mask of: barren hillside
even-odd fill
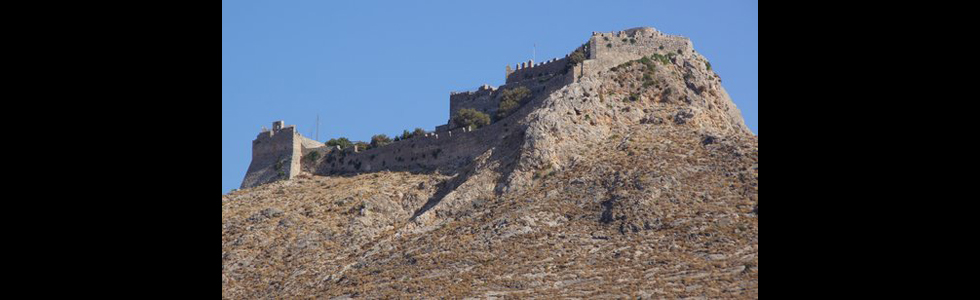
[[[582,77],[556,91],[535,98],[504,121],[512,123],[482,156],[452,172],[374,172],[345,176],[306,175],[222,195],[223,298],[328,298],[487,297],[670,298],[693,297],[724,298],[758,298],[758,137],[750,133],[709,64],[694,52],[685,55],[653,56],[631,61],[594,75]]]

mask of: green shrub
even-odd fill
[[[572,52],[569,56],[564,72],[566,72],[573,67],[585,60],[585,55],[583,49],[585,45],[581,47]]]
[[[380,134],[372,136],[371,141],[371,147],[377,148],[378,147],[384,146],[390,144],[392,141],[387,135],[383,134]]]
[[[311,152],[307,154],[306,158],[310,160],[311,162],[315,162],[318,160],[320,153],[315,151],[311,151]]]
[[[550,176],[551,176],[555,175],[557,171],[551,166],[550,165],[546,167],[537,171],[533,174],[533,179],[544,179]]]
[[[711,70],[712,68],[710,62],[706,61],[705,62],[707,69],[707,70]]]
[[[509,89],[502,92],[501,101],[495,116],[496,120],[502,119],[508,116],[519,107],[523,105],[529,99],[530,91],[525,87],[521,86],[516,88]]]
[[[580,49],[578,49],[572,53],[569,57],[569,63],[572,65],[576,65],[581,62],[585,60],[585,56],[583,51]]]
[[[425,135],[426,133],[426,131],[424,129],[420,128],[415,128],[415,129],[412,134],[413,137],[420,137]]]
[[[606,47],[608,48],[612,48],[612,44],[611,43],[607,43]]]
[[[656,68],[655,62],[647,57],[642,57],[639,61],[646,66],[646,69],[643,76],[644,81],[643,86],[649,86],[653,84],[653,76],[655,72]]]
[[[496,112],[495,117],[496,120],[501,120],[507,116],[519,107],[519,103],[512,101],[501,101]]]
[[[629,40],[631,44],[635,44],[636,42],[636,40],[632,38]]]
[[[648,65],[653,62],[648,58],[650,57],[645,56],[641,58],[640,57],[639,61],[641,64]]]
[[[412,135],[408,130],[404,130],[401,136],[401,140],[404,140],[408,139],[412,137]]]
[[[658,53],[656,53],[650,56],[653,60],[658,61],[663,64],[667,65],[671,63],[670,58],[675,54],[671,53],[670,53],[666,56],[662,55]]]
[[[362,151],[367,150],[371,148],[371,145],[365,142],[359,141],[354,144],[355,145],[358,147],[358,151]]]
[[[326,145],[331,147],[336,146],[340,146],[341,149],[345,149],[350,147],[354,144],[346,138],[344,137],[339,137],[341,138],[331,139],[326,143]]]
[[[453,115],[452,121],[455,127],[463,127],[472,126],[474,129],[489,125],[490,123],[490,117],[486,114],[482,112],[472,109],[467,108],[458,110],[454,117]]]

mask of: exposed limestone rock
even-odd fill
[[[609,51],[607,61],[600,55],[583,63],[584,72],[559,88],[538,90],[526,105],[491,126],[467,133],[485,136],[462,148],[476,153],[437,171],[412,170],[363,172],[346,176],[304,176],[236,191],[222,197],[223,298],[446,298],[531,297],[554,298],[758,298],[758,137],[750,133],[717,76],[685,40],[672,39],[661,58],[639,61],[643,57]],[[590,41],[616,40],[622,46],[647,43],[663,35],[649,27],[594,35]],[[584,68],[609,65],[604,71]]]

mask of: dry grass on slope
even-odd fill
[[[282,297],[289,295],[298,296],[354,260],[377,239],[389,235],[406,221],[412,213],[435,192],[435,183],[445,180],[445,176],[387,172],[380,172],[349,177],[300,176],[290,181],[272,183],[222,196],[222,226],[223,294],[225,298]]]
[[[705,143],[695,135],[682,132],[658,131],[656,141],[650,135],[631,137],[626,145],[582,161],[567,171],[553,173],[537,178],[532,189],[485,203],[481,215],[468,219],[461,219],[421,235],[406,234],[391,240],[380,251],[369,254],[335,283],[323,286],[313,293],[324,296],[407,297],[422,295],[429,297],[493,296],[524,297],[663,297],[756,298],[758,294],[758,220],[752,209],[757,203],[757,141],[753,139]]]
[[[223,298],[329,298],[337,296],[372,298],[446,297],[576,298],[758,298],[758,138],[742,131],[740,122],[729,117],[734,108],[719,88],[714,94],[713,80],[682,63],[656,65],[628,65],[569,86],[533,113],[526,138],[516,139],[511,151],[500,146],[473,161],[471,176],[451,177],[400,172],[380,172],[347,177],[301,177],[288,182],[279,182],[223,196]],[[506,168],[522,159],[534,162],[525,165],[520,189],[498,195],[493,192]],[[427,202],[432,204],[425,223],[409,221]]]

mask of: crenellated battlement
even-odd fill
[[[294,125],[285,126],[283,121],[277,121],[272,124],[272,130],[262,130],[252,142],[252,160],[241,187],[245,188],[277,180],[288,179],[298,175],[300,167],[299,163],[301,139],[297,138],[298,134]]]
[[[686,38],[678,35],[672,35],[666,34],[651,27],[637,27],[621,31],[605,32],[592,32],[593,37],[606,37],[613,38],[611,37],[625,38],[646,37],[657,38],[655,37],[678,38]]]
[[[473,91],[451,91],[450,93],[451,97],[455,95],[470,95],[490,93],[494,92],[496,89],[496,87],[491,86],[488,84],[482,84],[477,90]]]
[[[568,54],[563,58],[555,58],[542,62],[536,64],[531,60],[517,64],[514,70],[507,73],[506,79],[506,83],[511,83],[520,81],[533,79],[542,76],[552,76],[564,73],[566,67]]]
[[[434,131],[383,146],[368,149],[329,147],[300,135],[294,125],[285,125],[283,121],[273,122],[271,130],[263,128],[254,141],[252,161],[242,184],[243,188],[297,176],[302,169],[319,174],[355,173],[383,170],[435,170],[463,165],[492,146],[488,142],[506,137],[510,116],[478,129],[456,127],[451,121],[436,127]],[[494,117],[504,91],[517,88],[526,88],[530,93],[528,103],[538,101],[583,76],[590,76],[631,60],[653,54],[687,57],[694,55],[692,42],[686,37],[664,34],[649,26],[612,32],[593,32],[587,43],[575,50],[584,53],[584,59],[572,69],[569,64],[571,54],[541,62],[530,60],[516,64],[514,68],[506,67],[506,82],[500,86],[484,84],[472,91],[450,92],[450,119],[461,109],[474,109]]]
[[[290,179],[299,174],[301,170],[301,158],[304,150],[324,147],[322,143],[306,138],[299,134],[295,125],[285,125],[282,120],[273,122],[271,130],[263,128],[252,142],[252,159],[241,187],[246,188],[277,180]]]
[[[693,55],[693,45],[689,39],[682,36],[665,34],[651,27],[640,27],[621,31],[609,32],[593,32],[587,44],[589,49],[587,58],[582,67],[582,75],[587,76],[608,70],[614,66],[652,54],[689,56]]]
[[[485,84],[475,91],[459,92],[451,93],[450,96],[449,114],[450,118],[460,109],[467,108],[472,108],[487,113],[495,109],[497,104],[493,101],[497,97],[498,88]],[[435,130],[440,131],[438,127]]]

